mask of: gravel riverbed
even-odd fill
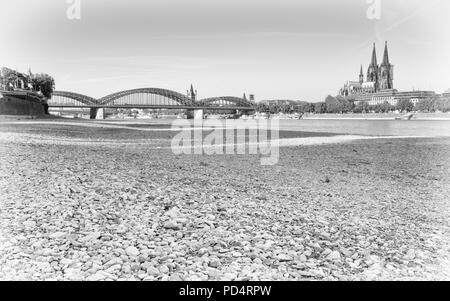
[[[274,166],[262,166],[258,155],[174,155],[168,147],[174,133],[162,130],[157,131],[95,126],[70,126],[59,123],[49,124],[28,121],[20,124],[0,123],[0,280],[450,280],[450,138],[420,138],[357,140],[331,144],[291,146],[280,148],[280,162]],[[286,138],[320,136],[325,138],[331,135],[287,132],[279,136]]]

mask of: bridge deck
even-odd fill
[[[49,108],[83,108],[104,109],[108,108],[115,109],[176,109],[199,110],[201,109],[206,110],[240,110],[245,111],[254,110],[254,108],[250,107],[226,106],[196,106],[174,105],[92,105],[82,105],[60,104],[49,104]]]

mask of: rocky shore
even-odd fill
[[[275,166],[261,166],[258,155],[226,156],[175,155],[167,148],[174,133],[169,131],[140,131],[135,129],[37,124],[31,121],[18,124],[0,124],[0,280],[450,280],[450,201],[450,138],[422,138],[357,140],[344,143],[285,147],[280,150],[280,163]],[[283,133],[279,137],[290,138],[316,136],[299,132]]]

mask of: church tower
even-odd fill
[[[190,90],[187,91],[187,95],[192,101],[196,101],[197,99],[197,90],[194,90],[192,83],[190,89]]]
[[[387,43],[386,41],[385,46],[383,60],[379,70],[380,88],[381,89],[393,89],[393,65],[390,64],[389,59]]]
[[[368,68],[367,77],[367,82],[373,82],[374,84],[374,88],[375,92],[379,90],[379,77],[378,79],[379,72],[379,68],[377,63],[377,59],[375,43],[374,42],[372,56],[371,62]]]
[[[363,68],[361,64],[361,67],[359,77],[359,83],[362,84],[363,84],[364,80]]]

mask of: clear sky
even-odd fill
[[[68,20],[66,12],[70,5],[63,0],[0,0],[0,64],[26,72],[30,66],[33,72],[44,72],[54,76],[58,90],[72,91],[95,97],[100,97],[120,90],[144,87],[166,88],[184,93],[192,82],[199,93],[200,98],[230,95],[255,94],[257,99],[294,99],[317,102],[329,94],[335,95],[346,80],[357,80],[361,63],[366,73],[371,56],[372,44],[376,41],[379,63],[382,59],[384,40],[388,40],[391,63],[395,65],[394,85],[398,90],[430,89],[440,93],[450,88],[450,0],[381,0],[380,20],[369,19],[367,14],[370,4],[365,0],[125,0],[81,0],[81,20]]]

